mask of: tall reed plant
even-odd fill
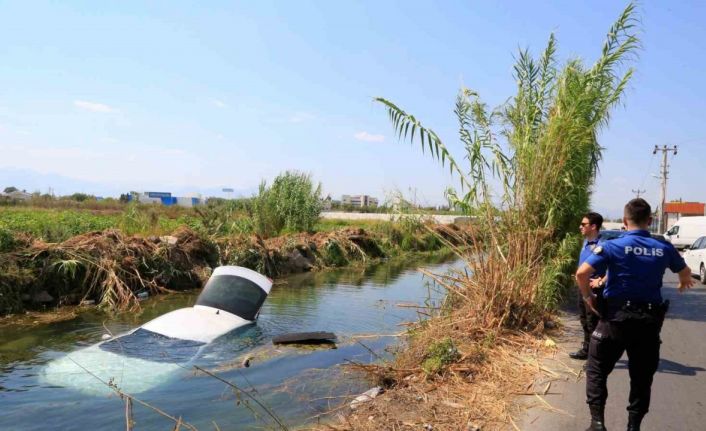
[[[301,232],[312,231],[319,217],[322,208],[321,193],[321,184],[315,184],[312,180],[310,175],[294,171],[286,171],[276,177],[271,186],[268,187],[265,181],[261,182],[258,195],[253,201],[253,216],[258,233],[264,236],[275,236],[284,230],[292,232]]]
[[[557,41],[552,33],[544,52],[534,59],[526,49],[519,52],[513,74],[517,87],[516,94],[500,107],[490,110],[477,93],[469,88],[462,88],[457,97],[454,111],[458,124],[459,134],[468,162],[465,166],[458,162],[437,134],[391,101],[381,98],[374,99],[385,106],[396,133],[403,140],[416,141],[453,174],[459,178],[460,189],[447,191],[448,198],[456,207],[477,215],[477,239],[466,258],[473,277],[454,280],[451,291],[466,304],[471,304],[477,316],[488,325],[521,327],[534,324],[542,312],[555,305],[562,287],[568,286],[578,239],[575,233],[582,214],[589,209],[591,192],[603,150],[598,139],[600,133],[609,123],[611,110],[621,101],[634,70],[623,66],[635,57],[639,46],[636,30],[635,4],[630,3],[610,29],[598,60],[589,68],[579,59],[572,59],[559,67],[556,58]]]

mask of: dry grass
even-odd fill
[[[335,420],[318,428],[333,430],[418,430],[428,425],[434,430],[470,430],[478,428],[485,430],[506,429],[520,411],[515,398],[519,395],[541,395],[541,390],[535,393],[532,388],[538,375],[544,373],[537,359],[545,350],[542,340],[530,334],[507,332],[494,338],[491,346],[484,345],[489,342],[486,334],[479,333],[474,337],[455,339],[462,358],[438,375],[428,375],[419,367],[418,362],[424,351],[420,346],[430,344],[449,334],[445,329],[451,322],[438,321],[430,325],[428,330],[412,339],[411,346],[390,366],[370,365],[356,367],[378,376],[381,382],[394,382],[388,391],[371,402],[363,404],[350,414],[339,414]]]
[[[429,317],[410,328],[407,343],[398,350],[392,365],[353,365],[353,367],[372,373],[388,392],[350,415],[341,415],[338,424],[326,424],[330,429],[385,430],[423,429],[426,424],[436,430],[495,429],[507,427],[518,412],[514,397],[527,393],[541,369],[536,359],[543,350],[544,322],[550,315],[540,300],[543,272],[536,269],[546,267],[546,245],[552,233],[546,230],[525,230],[508,218],[503,221],[505,228],[471,230],[471,242],[460,247],[445,239],[465,264],[463,269],[443,274],[422,272],[448,293],[440,307],[430,308],[421,313]],[[441,344],[448,352],[438,350]]]

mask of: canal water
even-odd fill
[[[160,370],[159,382],[135,396],[143,401],[202,430],[281,429],[264,409],[236,389],[211,376],[196,372],[194,365],[210,371],[254,397],[291,428],[323,420],[327,411],[345,407],[346,401],[371,387],[367,377],[344,366],[351,361],[367,363],[390,357],[390,351],[400,340],[394,337],[370,337],[374,334],[392,335],[404,330],[403,323],[420,319],[415,308],[397,305],[437,303],[444,294],[416,269],[421,266],[437,273],[444,273],[459,264],[448,256],[422,260],[390,261],[366,268],[303,274],[276,281],[256,324],[219,338],[200,353],[189,366],[164,374],[157,358],[143,369],[120,370],[133,375],[143,373],[145,379],[151,379]],[[120,334],[168,311],[194,304],[198,291],[154,297],[144,301],[139,315],[125,313],[112,317],[97,311],[84,312],[72,320],[30,327],[0,326],[0,430],[125,430],[125,403],[115,394],[95,392],[47,382],[47,372],[62,372],[52,365],[65,356],[98,342],[107,333]],[[274,347],[271,342],[272,337],[287,333],[319,330],[334,332],[338,337],[337,347]],[[171,430],[174,422],[135,402],[132,412],[135,430]],[[245,357],[252,357],[250,368],[241,367]],[[120,376],[115,375],[114,383],[120,387]]]

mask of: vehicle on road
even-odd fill
[[[609,229],[600,231],[601,237],[604,240],[612,240],[619,237],[623,236],[626,232],[625,230]],[[650,233],[651,237],[658,240],[665,242],[667,241],[665,237],[660,234]]]
[[[602,239],[605,240],[610,240],[621,237],[627,231],[615,229],[607,229],[605,230],[601,230],[600,233]]]
[[[42,377],[45,383],[57,386],[68,387],[90,394],[102,394],[111,391],[111,386],[129,393],[143,392],[165,382],[188,366],[211,343],[218,338],[254,323],[272,286],[272,281],[263,275],[250,269],[234,266],[222,266],[215,269],[196,301],[195,306],[175,310],[162,315],[135,329],[119,335],[106,334],[103,341],[73,352],[49,362],[45,368]]]
[[[664,233],[665,238],[670,242],[678,249],[684,249],[692,245],[700,236],[706,236],[706,216],[695,216],[691,217],[681,217],[668,231]]]
[[[706,284],[706,235],[699,238],[684,252],[683,257],[693,274],[698,275],[699,278],[702,284]]]

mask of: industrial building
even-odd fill
[[[676,223],[676,221],[683,217],[696,216],[706,216],[706,204],[701,202],[691,202],[673,201],[665,203],[664,211],[666,220],[666,228],[669,229]]]
[[[349,205],[353,207],[359,208],[364,207],[378,207],[378,199],[367,195],[343,195],[341,201],[342,206]]]
[[[184,197],[180,197],[172,196],[172,192],[155,192],[147,191],[145,192],[130,192],[128,196],[128,201],[133,202],[159,204],[167,206],[176,205],[186,207],[191,207],[200,205],[204,203],[204,201],[200,195]]]

